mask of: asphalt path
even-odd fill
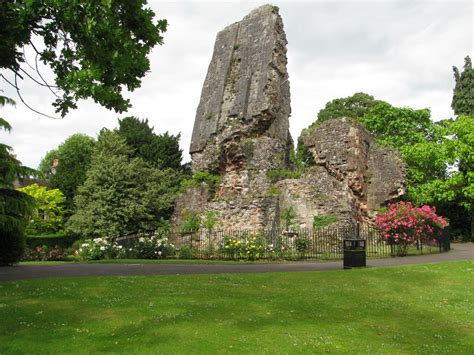
[[[22,264],[6,267],[0,267],[0,281],[5,281],[29,279],[67,277],[96,276],[122,276],[155,275],[207,274],[238,273],[298,272],[309,271],[341,270],[343,266],[342,261],[303,261],[301,262],[264,263],[254,263],[204,264],[151,263],[141,264],[104,264],[69,263],[49,265],[34,265]],[[452,244],[452,250],[446,253],[401,257],[374,259],[367,259],[367,267],[384,267],[410,264],[433,263],[454,260],[474,260],[474,242],[464,244]]]

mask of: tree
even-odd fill
[[[335,99],[327,103],[324,109],[320,110],[318,114],[318,120],[301,133],[304,134],[313,127],[322,122],[332,119],[347,117],[354,119],[366,127],[377,139],[381,144],[399,149],[404,146],[419,143],[426,139],[430,139],[433,134],[433,123],[430,119],[430,112],[428,109],[416,110],[406,107],[395,107],[386,102],[374,99],[374,97],[365,93],[360,92],[348,97]]]
[[[45,233],[52,233],[60,231],[63,227],[64,223],[65,209],[65,205],[66,199],[63,193],[58,189],[49,189],[43,186],[39,186],[38,184],[34,184],[18,189],[18,190],[34,198],[34,209],[30,220],[26,228],[26,233],[30,235]]]
[[[91,166],[86,174],[86,179],[83,185],[79,187],[77,195],[74,200],[75,206],[75,213],[69,220],[67,224],[67,231],[87,237],[101,237],[114,238],[141,230],[154,228],[158,223],[161,217],[165,218],[169,216],[177,189],[174,185],[179,178],[173,170],[160,170],[150,167],[143,159],[132,156],[133,152],[124,139],[115,131],[103,130],[100,135],[92,157]]]
[[[140,155],[140,150],[144,145],[148,145],[152,143],[155,136],[153,131],[153,127],[149,127],[148,119],[141,120],[138,118],[131,116],[129,116],[118,120],[119,125],[118,132],[125,139],[127,144],[133,149],[133,153],[136,157]]]
[[[163,43],[162,33],[166,31],[167,25],[166,19],[154,22],[154,12],[146,6],[146,0],[129,1],[125,0],[89,1],[46,0],[42,1],[18,0],[0,2],[0,65],[0,71],[11,71],[14,75],[14,81],[9,80],[2,74],[2,78],[15,88],[22,101],[18,79],[29,78],[40,85],[49,88],[57,97],[53,105],[58,113],[64,117],[70,109],[74,109],[78,100],[89,98],[107,108],[120,112],[126,111],[130,106],[129,101],[122,96],[122,89],[132,91],[140,86],[141,79],[151,68],[147,57],[154,45]],[[46,82],[38,69],[38,60],[52,69],[55,77],[55,85]],[[30,45],[36,53],[35,66],[28,63],[23,50]],[[33,37],[39,37],[43,43],[37,43]]]
[[[458,206],[464,209],[470,221],[470,239],[474,241],[474,128],[474,117],[470,116],[460,116],[454,120],[443,121],[444,137],[436,146],[425,147],[429,153],[424,160],[429,159],[429,156],[438,156],[440,161],[444,161],[446,167],[444,176],[434,176],[421,184],[411,186],[409,192],[412,199],[419,203],[431,203],[442,207],[446,210],[453,210],[458,213]],[[458,228],[467,227],[466,219],[459,221],[453,221],[457,224],[462,224]]]
[[[167,133],[159,135],[154,134],[154,128],[149,126],[148,119],[141,120],[135,117],[125,117],[119,121],[118,133],[125,138],[127,143],[133,150],[133,156],[141,158],[148,162],[158,169],[164,169],[169,168],[179,171],[183,170],[182,163],[182,151],[179,146],[180,134],[174,136]]]
[[[77,189],[84,181],[91,162],[91,158],[95,143],[94,139],[86,135],[80,134],[74,134],[66,139],[58,148],[47,153],[40,163],[40,170],[48,177],[51,187],[60,189],[67,198],[68,206],[72,208],[73,199],[77,192]],[[53,167],[55,159],[57,165]]]
[[[395,148],[399,150],[404,146],[411,145],[431,139],[433,132],[433,123],[430,118],[430,111],[426,109],[417,110],[406,107],[399,108],[391,105],[385,102],[380,102],[370,108],[364,116],[360,117],[359,122],[363,124],[377,139],[378,143]]]
[[[454,76],[455,80],[455,86],[453,92],[453,97],[451,106],[453,109],[456,115],[467,115],[474,116],[474,70],[472,67],[471,59],[468,55],[465,59],[464,70],[460,74],[458,68],[454,66],[453,67]]]
[[[15,179],[25,177],[34,173],[33,170],[25,167],[12,155],[10,147],[0,142],[0,265],[7,265],[18,261],[24,251],[25,245],[24,229],[32,207],[32,199],[27,195],[19,191],[14,190],[13,185]],[[3,96],[0,96],[0,107],[6,104],[14,104],[14,101]],[[0,128],[10,132],[11,127],[5,120],[0,118]]]
[[[444,136],[440,136],[438,139],[429,141],[428,140],[422,141],[413,145],[406,145],[401,148],[402,157],[407,165],[409,174],[408,175],[407,191],[409,199],[414,202],[425,203],[424,201],[418,201],[419,197],[416,192],[419,185],[428,183],[434,179],[445,179],[448,171],[448,163],[446,157],[445,147],[442,143]]]
[[[335,99],[327,103],[324,109],[320,110],[317,116],[317,122],[320,123],[332,119],[344,117],[349,117],[357,119],[363,117],[371,108],[379,103],[383,103],[383,101],[375,100],[373,96],[362,92],[359,92],[349,97]]]
[[[400,152],[408,167],[408,197],[418,200],[416,186],[426,183],[434,178],[445,178],[447,164],[444,153],[439,148],[439,143],[443,138],[444,131],[440,126],[432,122],[430,118],[430,111],[426,109],[417,110],[406,107],[395,107],[384,101],[376,100],[371,96],[363,93],[356,93],[352,97],[333,100],[326,105],[326,109],[320,112],[324,112],[323,119],[334,119],[342,115],[354,118],[372,133],[379,144],[394,148]],[[298,146],[301,151],[299,155],[303,155],[301,140],[300,137]],[[307,129],[301,134],[306,134]],[[313,125],[318,123],[319,119]]]

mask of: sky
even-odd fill
[[[340,1],[272,1],[279,7],[288,41],[288,67],[291,90],[291,104],[290,131],[295,141],[302,129],[310,125],[327,102],[336,98],[350,96],[357,92],[365,92],[396,106],[406,106],[418,109],[430,108],[434,120],[452,117],[451,102],[454,83],[452,66],[462,67],[466,55],[473,55],[474,42],[473,1]],[[181,134],[181,144],[185,161],[189,161],[189,148],[193,125],[203,83],[212,54],[216,33],[226,26],[240,20],[249,12],[266,2],[219,1],[215,2],[187,1],[149,1],[149,5],[155,12],[157,18],[168,19],[169,25],[162,46],[155,47],[150,56],[151,70],[143,79],[141,88],[126,94],[133,106],[127,113],[119,114],[108,110],[89,100],[80,102],[78,108],[63,119],[53,119],[41,116],[26,108],[5,82],[0,82],[0,90],[17,101],[16,107],[2,107],[0,117],[6,118],[13,127],[11,133],[0,132],[0,141],[12,146],[17,157],[24,165],[36,168],[48,150],[54,149],[73,133],[81,133],[96,137],[101,128],[117,128],[117,119],[129,116],[147,118],[157,133]],[[19,83],[24,99],[36,110],[54,116],[53,97],[47,90],[31,81],[25,80]],[[45,77],[52,78],[46,68],[42,68]]]

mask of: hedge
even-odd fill
[[[62,232],[60,232],[53,234],[44,234],[29,236],[27,236],[26,241],[27,246],[33,249],[37,247],[46,246],[51,247],[58,246],[63,248],[67,248],[71,246],[75,241],[79,239],[79,237],[74,235],[67,235]]]

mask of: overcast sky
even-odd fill
[[[453,113],[450,107],[454,83],[452,65],[463,66],[465,56],[473,54],[473,3],[469,1],[333,1],[277,1],[271,2],[279,7],[287,35],[292,114],[290,118],[290,129],[295,141],[301,130],[315,120],[317,113],[328,101],[362,91],[395,105],[416,108],[431,108],[433,120],[452,117]],[[39,116],[18,103],[16,107],[3,107],[0,117],[7,118],[14,128],[10,134],[0,133],[0,141],[10,145],[24,165],[36,167],[47,151],[55,148],[69,136],[75,133],[84,133],[95,137],[102,127],[113,128],[117,126],[117,118],[131,115],[148,119],[158,133],[169,132],[173,134],[181,133],[181,146],[187,159],[193,124],[202,86],[211,57],[216,33],[231,23],[238,21],[250,11],[265,2],[220,1],[216,2],[177,2],[149,1],[158,17],[169,21],[169,30],[164,34],[165,44],[155,48],[151,55],[151,71],[144,79],[141,88],[128,95],[134,105],[127,114],[119,115],[88,101],[79,103],[79,108],[60,121]],[[30,82],[20,82],[25,99],[37,110],[54,115],[54,110],[50,104],[54,98],[48,91]],[[15,93],[3,81],[0,85],[6,94],[18,100]]]

